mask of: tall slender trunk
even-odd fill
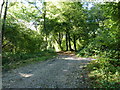
[[[71,44],[70,40],[71,42],[70,37],[70,33],[68,31],[68,37],[69,47],[70,51],[72,51]]]
[[[46,16],[46,2],[44,2],[44,25],[45,37],[46,43],[46,47],[45,47],[47,51],[48,42],[47,40],[47,36],[46,25],[46,18],[45,20]]]
[[[6,3],[4,15],[3,19],[2,32],[2,42],[3,44],[3,40],[5,28],[6,18],[8,5],[8,0],[6,2]]]
[[[3,2],[1,6],[0,17],[1,19],[2,17],[2,12],[5,1],[3,0]]]
[[[75,51],[77,51],[76,44],[76,39],[74,34],[73,38],[74,42],[73,40],[74,46]]]
[[[66,30],[66,51],[68,51],[68,34]]]
[[[0,30],[2,30],[2,12],[5,1],[3,0],[3,2],[1,6],[0,17]],[[2,31],[0,31],[0,46],[2,46]],[[0,55],[2,52],[2,47],[0,47]]]
[[[62,45],[61,33],[59,31],[58,36],[58,41],[59,39],[58,43],[59,42],[60,49],[63,50],[62,46],[61,43]]]
[[[118,56],[117,58],[120,60],[120,34],[119,36],[120,30],[119,31],[120,27],[120,19],[117,20],[119,20],[118,23],[119,23],[118,30],[117,38],[118,42],[117,44]],[[117,18],[120,18],[119,14],[120,16],[120,0],[118,3],[118,15],[119,17]]]

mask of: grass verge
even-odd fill
[[[5,71],[17,68],[22,66],[26,66],[24,65],[35,63],[41,61],[45,61],[45,60],[53,58],[57,55],[56,52],[48,51],[41,51],[43,52],[31,53],[23,53],[11,54],[3,55],[2,62],[2,67],[3,71]]]
[[[89,77],[92,84],[92,87],[97,88],[120,88],[120,60],[116,59],[103,58],[99,58],[99,59],[92,61],[88,64],[86,68],[89,72],[88,77]]]

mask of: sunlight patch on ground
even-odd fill
[[[93,60],[97,60],[95,59],[90,59]]]
[[[54,64],[49,64],[49,66],[52,66]]]
[[[63,70],[65,72],[69,70]]]
[[[97,60],[95,59],[90,58],[86,58],[76,57],[78,58],[74,57],[66,57],[62,59],[67,60]]]
[[[19,72],[20,76],[25,77],[30,77],[34,75],[32,74],[30,74],[20,73]]]
[[[74,58],[72,57],[68,57],[63,59],[67,60],[74,60]]]
[[[79,68],[83,68],[82,64],[80,67],[79,65]]]
[[[89,58],[78,58],[72,57],[63,58],[66,60],[87,60]]]

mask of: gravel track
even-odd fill
[[[87,88],[89,87],[89,83],[90,82],[86,81],[87,75],[83,68],[87,63],[91,61],[91,59],[85,58],[79,58],[74,56],[66,55],[59,55],[55,58],[44,61],[33,64],[30,64],[26,66],[11,70],[11,71],[3,73],[3,88]]]

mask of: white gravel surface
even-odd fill
[[[90,82],[86,81],[86,71],[84,71],[82,67],[83,67],[92,59],[82,58],[78,58],[74,56],[64,55],[59,55],[58,57],[44,61],[33,64],[30,64],[26,66],[11,70],[12,71],[4,72],[3,75],[3,88],[84,88],[89,87],[89,83]]]

